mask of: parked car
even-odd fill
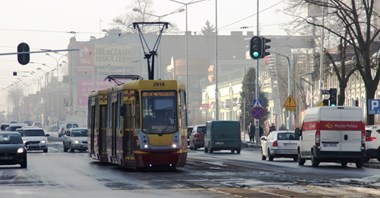
[[[82,152],[87,150],[88,148],[88,129],[86,128],[70,128],[63,136],[63,148],[64,152],[71,151],[69,152],[73,152],[76,150],[82,151]]]
[[[63,124],[60,128],[58,132],[58,136],[61,137],[70,129],[73,128],[78,128],[79,126],[79,124],[74,122],[70,122]]]
[[[278,157],[287,158],[293,158],[294,162],[298,160],[298,152],[297,148],[299,143],[299,136],[295,135],[294,131],[273,131],[267,136],[263,136],[261,137],[262,155],[262,160],[266,160],[267,157],[269,161],[273,161],[274,158],[280,158]]]
[[[193,128],[192,132],[190,136],[189,143],[190,141],[190,150],[197,150],[197,148],[204,147],[204,137],[206,130],[206,125],[195,125]]]
[[[29,127],[27,128],[23,128],[22,133],[22,138],[27,150],[43,150],[46,154],[48,151],[48,142],[47,138],[49,135],[50,134],[45,134],[44,129],[35,127]]]
[[[0,133],[0,165],[7,165],[20,164],[22,169],[23,168],[27,168],[27,151],[21,137],[19,133],[15,132],[5,132],[5,131]]]
[[[205,150],[204,148],[205,153],[216,151],[225,150],[230,150],[232,154],[236,151],[237,154],[240,154],[242,144],[241,139],[240,122],[238,121],[223,120],[221,121],[208,121],[206,124],[206,133],[204,138],[205,146]]]
[[[190,136],[194,127],[192,126],[188,126],[187,129],[187,139],[188,147],[190,144]]]
[[[378,161],[380,161],[380,125],[367,125],[365,131],[366,129],[366,141],[365,145],[366,149],[366,153],[365,162],[367,162],[372,158],[377,158]]]

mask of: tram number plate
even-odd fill
[[[153,85],[153,87],[161,87],[165,86],[165,83],[163,82],[154,82]]]

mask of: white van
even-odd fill
[[[323,106],[308,109],[306,110],[301,129],[296,129],[296,134],[300,135],[300,142],[298,148],[298,164],[303,166],[306,160],[311,160],[312,166],[317,167],[320,162],[335,162],[340,163],[344,168],[348,162],[355,162],[357,168],[361,168],[364,162],[365,154],[365,124],[363,121],[362,110],[360,107],[348,106]]]

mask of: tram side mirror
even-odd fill
[[[120,109],[120,114],[121,116],[125,116],[126,109],[126,105],[125,104],[121,106]]]

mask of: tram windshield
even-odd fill
[[[143,131],[150,133],[156,133],[160,134],[167,133],[172,133],[178,130],[177,105],[177,95],[175,91],[143,91],[142,94],[142,115],[143,119],[142,121],[143,127]]]

